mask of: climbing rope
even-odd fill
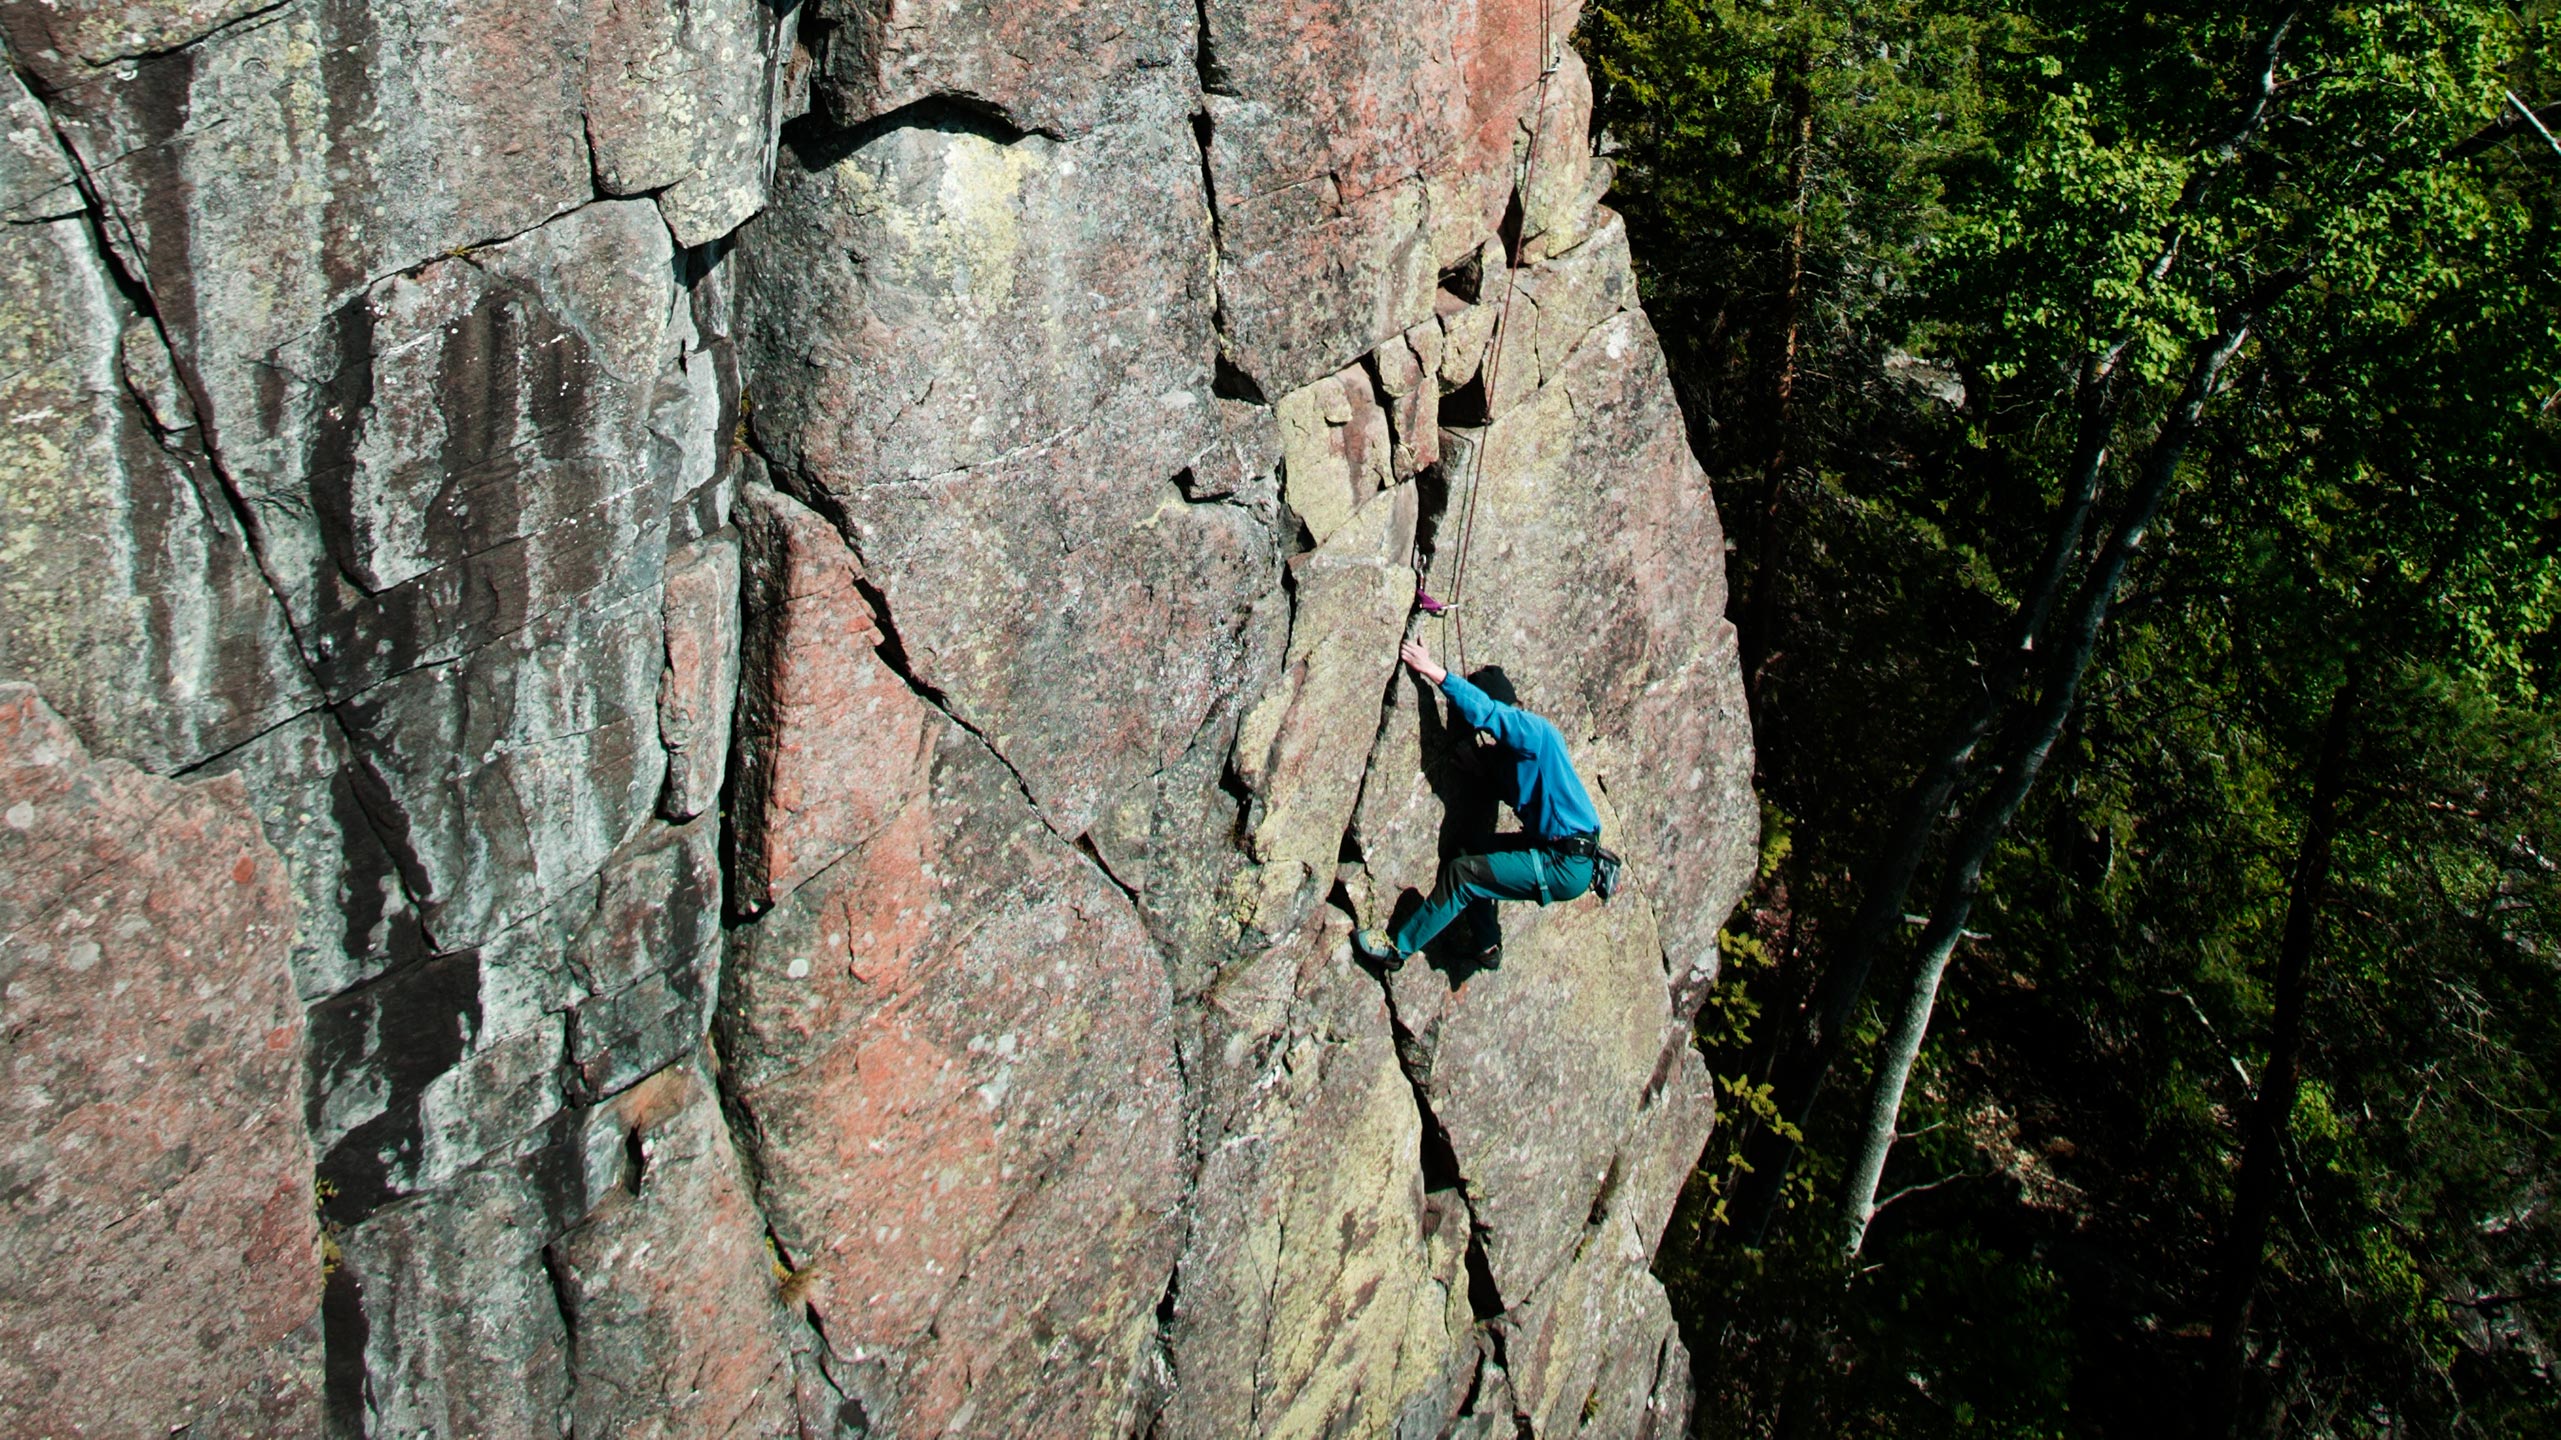
[[[1469,450],[1464,504],[1447,602],[1436,601],[1418,590],[1418,602],[1426,612],[1442,616],[1449,626],[1449,653],[1456,673],[1468,674],[1464,619],[1459,607],[1463,599],[1483,465],[1483,452],[1492,430],[1505,340],[1510,331],[1513,302],[1517,292],[1518,255],[1511,252],[1522,247],[1522,236],[1515,235],[1504,256],[1504,294],[1480,372],[1487,406],[1485,427]],[[1527,197],[1533,185],[1551,78],[1558,66],[1552,31],[1552,0],[1540,0],[1540,65],[1537,100],[1516,192],[1522,198],[1523,226],[1526,230]]]

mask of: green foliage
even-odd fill
[[[1727,978],[1700,1021],[1726,1118],[1657,1260],[1696,1354],[1705,1434],[2154,1435],[2193,1425],[2244,1113],[2266,1063],[2273,975],[2322,729],[2339,686],[2363,676],[2350,784],[2306,994],[2308,1044],[2252,1332],[2245,1431],[2315,1436],[2524,1434],[2561,1430],[2561,1225],[2561,669],[2561,162],[2533,136],[2498,139],[2507,94],[2561,100],[2553,5],[2399,0],[2293,11],[2262,107],[2253,63],[2286,9],[1830,0],[1623,0],[1589,9],[1582,34],[1645,285],[1697,443],[1737,540],[1737,593],[1774,595],[1757,719],[1765,797],[1785,836],[1723,942]],[[1842,1275],[1818,1212],[1839,1183],[1865,1051],[1833,1078],[1774,1233],[1748,1249],[1724,1225],[1747,1126],[1774,1123],[1769,1062],[1860,893],[1857,877],[1901,787],[1982,674],[2048,531],[2095,367],[2110,361],[2111,447],[2101,522],[2218,315],[2272,277],[2302,272],[2230,373],[2130,582],[2047,778],[2003,841],[1921,1058],[1863,1267]],[[1787,323],[1787,259],[1804,216],[1798,398],[1784,433],[1772,399]],[[1780,508],[1764,512],[1771,455],[1788,456]]]

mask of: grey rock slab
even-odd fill
[[[1518,1304],[1570,1256],[1612,1168],[1620,1139],[1642,1107],[1670,1018],[1653,918],[1642,903],[1622,899],[1605,906],[1589,896],[1550,907],[1505,906],[1499,965],[1459,976],[1412,961],[1395,978],[1397,1015],[1429,1047],[1420,1079],[1432,1110],[1447,1133],[1484,1243],[1496,1287],[1507,1304]]]
[[[1251,929],[1275,938],[1297,928],[1332,881],[1343,834],[1360,796],[1363,771],[1380,723],[1380,706],[1397,663],[1396,645],[1413,598],[1412,552],[1417,506],[1415,486],[1402,486],[1373,497],[1319,548],[1291,560],[1293,608],[1288,652],[1278,675],[1245,716],[1236,741],[1234,769],[1253,797],[1245,836],[1258,869],[1237,903]]]
[[[1668,971],[1692,998],[1702,993],[1719,967],[1718,930],[1753,882],[1760,817],[1751,784],[1750,718],[1742,687],[1736,637],[1730,624],[1718,624],[1692,660],[1678,670],[1651,677],[1638,697],[1631,734],[1662,737],[1640,766],[1605,760],[1614,773],[1629,775],[1629,812],[1644,823],[1625,832],[1630,856],[1641,856],[1645,869],[1635,882],[1658,893]]]
[[[1282,397],[1275,406],[1283,455],[1284,499],[1319,547],[1370,498],[1393,483],[1390,427],[1367,370],[1357,365]]]
[[[1383,388],[1393,397],[1387,408],[1393,441],[1391,460],[1393,474],[1398,481],[1410,479],[1441,463],[1438,414],[1441,391],[1437,382],[1442,336],[1437,321],[1427,321],[1397,337],[1392,337],[1373,354]]]
[[[1251,600],[1271,584],[1269,528],[1250,506],[1199,503],[1177,480],[1222,439],[1224,419],[1214,401],[1207,215],[1178,78],[1153,71],[1127,97],[1127,114],[1064,142],[941,111],[858,133],[808,136],[783,163],[774,205],[742,239],[747,347],[759,378],[753,422],[787,489],[806,495],[851,541],[908,670],[1013,765],[1062,836],[1089,830],[1105,802],[1172,762],[1199,731]]]
[[[584,85],[585,122],[598,186],[612,196],[654,193],[678,246],[699,246],[725,235],[761,208],[779,116],[778,58],[789,54],[801,11],[760,0],[587,0],[591,40]]]
[[[0,400],[10,420],[0,431],[0,675],[34,681],[95,750],[165,773],[197,764],[318,703],[279,606],[202,451],[191,408],[168,397],[166,356],[152,327],[119,293],[84,221],[59,219],[7,226],[0,233]],[[163,413],[158,423],[133,382],[137,369]]]
[[[1208,446],[1189,460],[1187,495],[1194,500],[1233,498],[1246,505],[1267,506],[1276,494],[1282,459],[1282,442],[1276,414],[1273,407],[1221,397],[1216,402],[1217,434]]]
[[[412,963],[308,1009],[311,1095],[306,1113],[332,1218],[352,1225],[407,1196],[448,1191],[455,1176],[481,1164],[510,1164],[543,1153],[568,1105],[565,1002],[529,1013],[509,1001],[523,978],[506,974],[506,960],[469,952]]]
[[[420,1189],[438,1189],[469,1168],[495,1156],[513,1157],[538,1145],[542,1127],[565,1108],[566,1025],[554,1014],[526,1028],[497,1036],[484,1031],[460,1061],[425,1084],[419,1093],[417,1120],[422,1141],[416,1167],[407,1178]]]
[[[1218,202],[1223,351],[1266,394],[1296,389],[1348,364],[1387,335],[1403,330],[1429,314],[1437,276],[1427,186],[1417,178],[1348,199],[1323,175],[1230,200],[1219,159],[1265,153],[1286,143],[1266,111],[1211,95],[1213,176],[1221,185]]]
[[[1314,946],[1316,962],[1290,1024],[1263,1044],[1246,1046],[1244,1073],[1222,1078],[1243,1091],[1243,1108],[1210,1140],[1192,1199],[1194,1222],[1180,1273],[1168,1344],[1176,1385],[1163,1414],[1167,1433],[1213,1435],[1381,1434],[1390,1430],[1407,1397],[1428,1387],[1470,1341],[1464,1269],[1465,1221],[1427,1202],[1421,1179],[1422,1121],[1390,1041],[1387,1014],[1374,981],[1348,963],[1345,926],[1336,924]]]
[[[1690,1041],[1688,1024],[1681,1023],[1667,1037],[1667,1053],[1657,1061],[1657,1078],[1643,1108],[1632,1120],[1613,1165],[1613,1180],[1604,1201],[1605,1215],[1624,1217],[1634,1229],[1638,1248],[1651,1263],[1681,1195],[1692,1176],[1716,1121],[1714,1089],[1704,1061]]]
[[[1612,316],[1637,304],[1637,288],[1623,220],[1613,212],[1601,211],[1595,226],[1577,245],[1513,272],[1523,297],[1532,307],[1518,331],[1523,351],[1515,356],[1512,339],[1503,341],[1505,367],[1517,364],[1540,385],[1558,377],[1574,349]]]
[[[1609,162],[1595,159],[1589,134],[1593,95],[1588,69],[1579,52],[1562,46],[1559,65],[1544,81],[1544,93],[1523,118],[1524,131],[1536,125],[1534,159],[1525,134],[1523,175],[1518,193],[1522,219],[1520,229],[1523,259],[1532,262],[1579,245],[1592,228],[1594,205],[1606,183]]]
[[[75,167],[59,145],[50,115],[14,72],[0,82],[0,162],[0,222],[24,224],[76,216],[85,209],[85,198],[78,192]]]
[[[627,1088],[657,1066],[697,1045],[710,1030],[717,975],[670,971],[649,974],[619,990],[587,1000],[579,1009],[572,1052],[582,1090],[589,1094],[612,1096]]]
[[[268,446],[226,439],[226,452],[276,462],[242,482],[250,507],[264,517],[265,564],[299,614],[305,646],[352,739],[368,805],[443,949],[457,949],[495,934],[588,877],[656,802],[665,767],[655,710],[664,654],[658,586],[671,478],[650,462],[652,401],[668,359],[667,325],[678,304],[669,239],[646,201],[593,205],[508,243],[392,277],[346,304],[328,325],[270,357]]]
[[[731,721],[738,685],[741,617],[739,541],[735,533],[712,536],[671,554],[667,563],[663,605],[666,664],[658,689],[658,738],[667,753],[667,777],[659,808],[669,819],[687,820],[708,810],[719,798],[730,746]]]
[[[358,1414],[340,1417],[368,1434],[512,1437],[557,1436],[569,1396],[569,1337],[541,1253],[552,1210],[541,1192],[516,1167],[500,1166],[468,1172],[440,1190],[388,1209],[340,1233],[341,1271],[333,1280],[333,1300],[354,1324],[362,1372]]]
[[[650,462],[652,401],[667,354],[668,325],[681,308],[667,233],[645,201],[594,204],[506,243],[389,277],[274,358],[278,439],[300,444],[279,469],[243,483],[266,522],[268,566],[285,587],[332,695],[344,696],[418,666],[451,659],[570,605],[656,587],[668,484]]]
[[[728,251],[722,246],[707,246],[676,256],[680,292],[663,335],[660,368],[647,419],[647,455],[658,482],[673,499],[667,539],[672,548],[706,538],[726,528],[737,485],[752,455],[746,451],[740,422],[743,393],[734,338],[729,332],[733,299]]]
[[[180,55],[160,57],[63,99],[67,129],[85,150],[182,359],[222,462],[259,522],[265,568],[294,612],[325,691],[340,704],[384,838],[448,950],[490,937],[590,875],[656,799],[665,763],[654,736],[659,657],[658,569],[670,478],[651,462],[651,427],[676,295],[673,248],[651,203],[594,204],[542,225],[587,192],[575,93],[560,93],[560,65],[585,53],[574,13],[283,8]],[[404,117],[360,156],[334,155],[286,110],[313,105],[342,141]],[[469,50],[473,73],[448,77],[449,56]]]
[[[658,595],[646,591],[608,603],[558,612],[460,660],[410,671],[339,706],[369,786],[384,799],[396,855],[417,880],[427,926],[439,949],[457,949],[494,936],[593,878],[605,858],[653,814],[665,773],[655,705],[662,659]]]
[[[1626,1437],[1630,1440],[1671,1440],[1684,1434],[1689,1404],[1688,1357],[1660,1282],[1652,1275],[1634,1227],[1622,1219],[1595,1227],[1572,1264],[1504,1319],[1516,1402],[1538,1437]]]
[[[246,477],[290,472],[282,457],[262,454],[276,425],[269,358],[383,277],[456,250],[518,234],[593,197],[579,86],[587,48],[583,5],[572,0],[524,5],[495,0],[358,4],[293,0],[181,47],[60,81],[51,105],[109,207],[109,231],[152,296],[234,470]]]
[[[1155,74],[1191,68],[1194,12],[1155,0],[1079,0],[1065,4],[1018,5],[996,0],[821,0],[816,14],[834,28],[821,70],[813,79],[831,114],[849,125],[923,102],[951,97],[1002,116],[1012,127],[1064,136],[1081,134],[1114,114],[1128,87]]]
[[[1443,336],[1440,364],[1441,387],[1444,393],[1456,391],[1478,377],[1496,326],[1499,307],[1493,303],[1472,303],[1459,301],[1446,289],[1436,295],[1436,313]],[[1489,249],[1499,252],[1489,241]]]
[[[1227,674],[1217,684],[1219,697],[1188,748],[1172,763],[1108,802],[1093,828],[1082,837],[1115,880],[1131,891],[1151,934],[1166,951],[1177,996],[1187,1000],[1211,984],[1234,957],[1249,917],[1235,907],[1252,860],[1235,840],[1249,802],[1232,791],[1231,759],[1237,727],[1253,698],[1264,693],[1282,663],[1288,638],[1288,599],[1275,585],[1249,607]]]
[[[571,1054],[580,1088],[588,1096],[612,1095],[696,1049],[708,1031],[718,984],[723,937],[717,817],[706,816],[684,826],[649,826],[617,855],[601,875],[596,902],[564,946],[566,964],[588,993],[579,1001],[571,1031]]]
[[[238,775],[270,840],[282,855],[301,901],[291,962],[297,990],[306,1003],[336,994],[401,962],[423,958],[429,949],[420,914],[396,859],[366,808],[367,776],[354,762],[338,719],[325,710],[299,716],[216,758],[205,771]]]
[[[1488,267],[1482,303],[1450,317],[1452,345],[1478,343],[1481,328],[1489,415],[1500,417],[1521,406],[1540,387],[1559,376],[1573,351],[1613,315],[1636,306],[1637,288],[1623,220],[1602,209],[1589,217],[1574,248],[1540,253],[1518,268]]]
[[[859,131],[811,130],[784,149],[773,208],[741,238],[747,335],[763,381],[756,419],[779,461],[851,500],[864,488],[982,468],[1060,437],[1127,419],[1140,427],[1119,445],[1147,479],[1166,480],[1210,438],[1211,320],[1206,208],[1181,89],[1160,79],[1133,94],[1130,116],[1069,141],[1010,131],[985,118],[939,113]]]

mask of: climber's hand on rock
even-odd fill
[[[1410,638],[1403,641],[1400,652],[1403,662],[1428,681],[1437,686],[1446,680],[1448,671],[1435,663],[1426,648],[1419,640]]]

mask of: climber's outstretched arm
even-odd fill
[[[1488,734],[1505,747],[1524,754],[1533,753],[1544,744],[1562,745],[1547,722],[1515,705],[1497,701],[1466,678],[1452,675],[1435,661],[1418,640],[1407,639],[1399,650],[1405,664],[1443,691],[1460,718],[1471,727]]]

